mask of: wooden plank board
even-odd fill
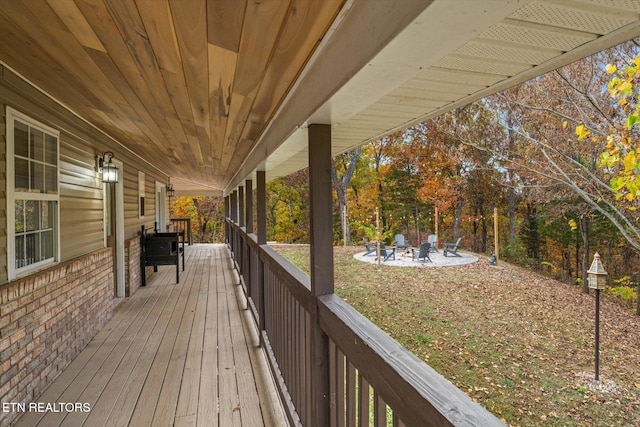
[[[207,32],[208,38],[208,43],[229,51],[237,53],[239,50],[240,40],[247,0],[207,0],[207,19],[209,27]]]
[[[282,100],[291,87],[309,57],[327,29],[327,23],[332,21],[337,14],[343,2],[342,0],[325,0],[321,2],[306,2],[302,8],[303,1],[293,1],[292,7],[289,11],[266,69],[264,77],[250,114],[247,124],[243,131],[241,139],[256,141],[266,125],[266,120],[272,116]]]
[[[183,59],[178,42],[174,21],[176,8],[172,8],[168,1],[143,0],[138,2],[140,15],[145,27],[150,42],[153,47],[160,71],[164,80],[167,92],[172,101],[172,106],[176,112],[176,117],[168,116],[167,121],[178,139],[170,143],[175,146],[176,141],[183,141],[197,136],[197,132],[189,94],[184,74],[184,69],[180,65]],[[184,4],[200,4],[194,2]]]
[[[208,287],[208,283],[207,278],[209,273],[208,266],[205,262],[199,262],[196,267],[194,279],[198,285],[198,292],[193,292],[197,299],[197,303],[196,307],[188,344],[187,355],[184,368],[176,412],[176,421],[179,417],[188,416],[197,416],[198,404],[201,377],[201,371],[203,363],[203,340],[204,336],[207,305]],[[205,364],[210,362],[206,359]]]
[[[130,309],[119,312],[87,346],[88,351],[83,351],[72,363],[73,369],[65,370],[59,379],[55,381],[38,400],[44,402],[54,402],[58,401],[71,402],[83,402],[94,403],[82,399],[88,398],[83,394],[100,371],[104,372],[110,368],[103,366],[116,357],[114,350],[125,336],[130,324],[144,318],[148,313],[146,306],[151,306],[157,299],[157,294],[153,291],[147,299],[139,298],[142,304],[133,304]],[[48,413],[45,425],[57,425],[64,420],[66,413]],[[32,412],[27,414],[31,416]]]
[[[107,325],[95,336],[85,348],[47,389],[43,392],[38,401],[47,402],[61,401],[60,397],[80,374],[103,344],[112,333],[117,333],[118,328],[122,326],[129,316],[136,312],[144,305],[148,298],[153,298],[154,294],[150,292],[143,298],[138,298],[134,303],[125,305],[119,305],[114,311],[114,315]],[[45,414],[36,412],[29,412],[19,420],[16,426],[29,426],[36,425]]]
[[[185,288],[185,292],[188,292],[188,298],[181,314],[180,319],[176,324],[179,324],[171,352],[169,361],[166,367],[162,388],[158,398],[158,401],[151,425],[172,425],[174,422],[181,382],[183,377],[196,306],[199,294],[197,293],[198,285],[194,280],[194,268],[190,268],[184,278],[183,281]]]
[[[183,291],[182,287],[174,285],[174,275],[173,268],[165,268],[166,280],[165,286],[171,288],[171,293],[164,306],[162,313],[158,319],[145,346],[141,352],[133,370],[132,375],[128,378],[126,383],[114,406],[117,410],[112,412],[108,420],[108,425],[128,425],[130,419],[136,406],[138,398],[144,385],[167,327],[174,311],[179,298],[179,294]],[[146,286],[154,286],[153,282]]]
[[[117,342],[108,356],[102,360],[95,360],[95,364],[99,366],[88,384],[82,391],[82,400],[73,400],[88,403],[93,407],[95,406],[109,382],[119,369],[128,368],[125,364],[127,357],[131,357],[139,353],[139,347],[135,345],[137,338],[147,334],[143,327],[153,307],[152,305],[145,305],[145,307],[140,311],[141,315],[137,315],[135,321],[130,322],[130,326],[125,331]],[[71,425],[81,425],[86,419],[89,413],[79,411],[70,413],[65,418],[64,423]],[[108,393],[107,400],[112,396],[112,393]]]
[[[224,426],[285,426],[285,421],[262,350],[257,347],[259,339],[249,312],[245,310],[240,287],[234,284],[235,271],[229,262],[229,251],[222,245],[194,245],[187,248],[186,270],[180,285],[174,284],[174,266],[163,266],[148,278],[148,284],[118,306],[113,318],[63,374],[37,401],[43,402],[72,401],[91,403],[92,411],[88,413],[59,414],[25,414],[17,426],[91,425],[123,426],[127,425]]]
[[[235,365],[231,337],[229,313],[229,300],[227,286],[217,288],[218,296],[218,366],[219,416],[219,422],[221,426],[241,426],[241,419],[239,410],[238,393],[235,374]],[[231,280],[229,269],[223,267],[224,284]]]
[[[124,356],[118,369],[113,375],[104,389],[98,402],[94,405],[86,420],[86,425],[105,425],[114,411],[119,412],[123,409],[118,403],[119,397],[131,398],[127,385],[137,382],[132,376],[136,377],[138,368],[142,369],[138,364],[153,334],[154,329],[162,318],[162,313],[170,306],[169,302],[175,300],[175,296],[179,292],[177,287],[171,287],[164,285],[161,288],[157,282],[149,285],[159,289],[159,301],[152,308],[136,336],[132,345]],[[167,268],[164,274],[164,280],[169,281],[174,278]],[[161,327],[165,326],[160,323]]]
[[[96,50],[106,52],[106,50],[91,28],[89,24],[84,17],[74,2],[70,2],[65,0],[48,0],[46,1],[64,23],[68,27],[79,43],[86,47]]]
[[[267,0],[258,2],[249,2],[245,11],[242,35],[240,41],[239,58],[233,92],[245,96],[252,94],[260,84],[264,75],[265,69],[272,56],[273,51],[276,45],[281,31],[281,27],[290,5],[290,0]]]
[[[143,386],[130,422],[133,425],[151,425],[158,407],[159,399],[162,392],[162,388],[175,344],[179,329],[180,321],[182,318],[189,298],[189,294],[191,283],[187,280],[183,280],[183,284],[179,285],[182,289],[162,337],[161,342],[154,356],[153,361]]]
[[[53,9],[43,2],[32,2],[28,1],[23,3],[32,14],[27,25],[33,26],[35,22],[38,22],[43,31],[42,36],[45,37],[37,42],[44,47],[64,66],[66,76],[89,97],[92,107],[89,111],[96,111],[109,112],[108,124],[136,135],[140,131],[130,118],[134,112],[110,79],[101,70],[87,53],[84,48],[80,46],[75,35],[68,31],[68,28],[56,13],[60,9]],[[18,19],[18,15],[27,17],[27,13],[21,13],[16,10],[15,19]],[[103,47],[97,51],[104,51]],[[57,43],[51,41],[56,39]]]
[[[184,75],[193,119],[197,132],[197,138],[191,149],[199,165],[203,167],[206,153],[206,161],[211,162],[211,154],[209,138],[211,134],[210,128],[208,75],[207,18],[206,4],[204,1],[198,2],[186,2],[179,0],[169,0],[172,7],[173,16],[176,26],[176,33],[180,49]]]
[[[236,372],[238,392],[238,401],[239,411],[243,424],[254,426],[258,426],[263,425],[263,419],[260,408],[253,370],[248,350],[248,345],[243,328],[239,305],[236,298],[239,297],[243,298],[243,292],[238,289],[237,295],[232,288],[227,294],[229,300],[229,312],[231,331],[231,337],[232,347],[234,351],[234,360],[236,367]],[[231,299],[236,300],[234,305]]]
[[[280,399],[274,385],[263,348],[259,346],[260,342],[259,333],[251,313],[249,310],[241,310],[240,314],[246,339],[248,352],[250,359],[259,400],[262,417],[265,426],[274,427],[285,427],[287,424],[283,415]],[[245,297],[239,287],[236,287],[236,298],[240,300]]]
[[[101,0],[86,0],[78,4],[78,6],[110,54],[108,59],[112,60],[116,66],[111,69],[110,77],[116,81],[123,79],[118,74],[125,76],[126,84],[121,87],[128,92],[128,88],[132,88],[135,94],[133,100],[139,97],[144,107],[140,111],[146,110],[152,119],[144,121],[157,124],[163,135],[162,141],[147,140],[145,144],[161,144],[166,140],[176,140],[180,135],[175,135],[166,118],[176,116],[176,112],[172,108],[172,103],[168,94],[147,36],[135,30],[145,28],[133,2],[124,1],[112,1],[105,5]],[[158,150],[147,150],[146,156],[152,159],[158,155]]]
[[[217,387],[218,365],[217,349],[218,345],[218,293],[217,288],[224,278],[220,270],[220,261],[218,256],[218,251],[216,251],[207,264],[210,268],[209,279],[207,285],[207,309],[203,342],[203,357],[206,357],[207,361],[202,367],[199,395],[197,421],[198,425],[205,425],[209,424],[212,427],[218,427],[218,404],[217,400],[218,391]],[[215,400],[211,396],[216,396]]]

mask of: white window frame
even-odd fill
[[[17,277],[29,274],[47,265],[59,262],[60,256],[60,148],[60,132],[22,113],[7,106],[6,111],[6,136],[7,172],[6,176],[7,192],[7,267],[8,279],[11,280]],[[30,192],[20,192],[15,190],[15,148],[14,131],[16,120],[49,135],[56,138],[56,184],[57,192],[53,194]],[[55,201],[53,225],[53,236],[54,242],[53,257],[20,268],[16,268],[16,236],[15,229],[16,225],[15,210],[16,200]]]
[[[156,191],[155,198],[156,211],[155,214],[159,232],[166,232],[167,219],[166,198],[166,184],[156,181],[155,184]],[[159,203],[163,201],[166,203]]]

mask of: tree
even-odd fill
[[[346,238],[346,244],[350,244],[350,229],[348,219],[343,214],[347,209],[347,191],[351,180],[354,174],[360,158],[361,146],[352,151],[332,158],[332,180],[337,195],[338,203],[338,210],[340,217],[341,230],[345,230]],[[338,168],[342,173],[338,177]]]
[[[208,197],[199,196],[195,197],[179,197],[174,200],[171,207],[172,217],[191,218],[191,231],[195,242],[203,243],[220,242],[224,241],[224,211],[222,199],[217,197]]]
[[[618,100],[614,108],[617,117],[623,119],[610,124],[606,138],[607,145],[606,150],[602,152],[600,159],[600,167],[607,170],[611,177],[610,181],[611,189],[616,195],[617,199],[625,201],[630,205],[629,210],[636,211],[640,197],[640,146],[638,142],[638,125],[640,121],[640,106],[638,102],[640,94],[640,55],[628,60],[625,67],[620,69],[614,64],[609,63],[606,67],[607,74],[613,75],[607,86],[609,93],[613,99]],[[585,125],[581,125],[575,128],[579,141],[587,138],[591,133]],[[597,141],[598,137],[592,137],[591,141]]]
[[[606,142],[606,149],[602,150],[598,165],[609,179],[609,188],[615,200],[608,200],[611,221],[615,224],[638,254],[640,250],[639,216],[637,210],[640,203],[640,146],[638,142],[638,123],[640,123],[640,85],[640,55],[626,59],[626,64],[620,68],[613,63],[608,63],[605,69],[607,74],[612,76],[607,85],[608,92],[613,100],[617,101],[609,109],[609,115],[604,122],[608,125],[605,131],[596,123],[581,124],[574,129],[579,140],[589,140],[596,146],[603,138]],[[639,297],[635,313],[640,316],[640,299]],[[640,279],[638,281],[636,294],[640,295]]]
[[[267,184],[267,239],[287,243],[309,243],[309,236],[308,231],[310,226],[308,213],[309,205],[309,191],[308,168],[274,180]]]

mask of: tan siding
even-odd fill
[[[155,181],[167,182],[166,176],[67,110],[9,71],[0,66],[0,109],[0,207],[0,284],[7,281],[6,158],[5,106],[8,105],[53,128],[60,130],[60,209],[61,261],[68,260],[104,247],[103,200],[103,185],[96,169],[96,157],[104,151],[112,151],[116,160],[123,162],[124,210],[125,240],[137,237],[142,224],[151,229],[155,220]],[[138,170],[146,174],[145,218],[140,220],[138,216]]]
[[[60,196],[61,256],[62,260],[70,259],[99,249],[104,246],[103,235],[103,215],[102,186],[95,168],[95,157],[94,150],[87,142],[67,133],[62,133],[60,139]]]

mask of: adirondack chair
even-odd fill
[[[365,238],[364,240],[364,244],[366,251],[364,255],[365,256],[369,255],[374,254],[377,252],[377,248],[375,244],[369,243],[367,239]]]
[[[383,259],[383,262],[389,260],[387,259],[391,258],[395,261],[395,253],[396,247],[391,247],[387,248],[384,243],[380,243],[380,255]]]
[[[421,258],[425,261],[433,262],[430,258],[429,254],[431,245],[431,243],[427,242],[422,242],[418,250],[414,249],[412,249],[412,260],[420,261]]]
[[[406,244],[404,235],[400,234],[398,234],[395,236],[396,248],[399,249],[405,249],[405,250],[409,248],[409,245]]]
[[[455,243],[445,243],[444,246],[444,254],[445,258],[448,254],[452,254],[455,256],[460,257],[461,255],[457,252],[459,248],[461,240],[460,236]]]
[[[428,236],[428,240],[427,241],[431,244],[430,248],[430,252],[438,252],[437,247],[437,235],[433,234],[432,234]]]

